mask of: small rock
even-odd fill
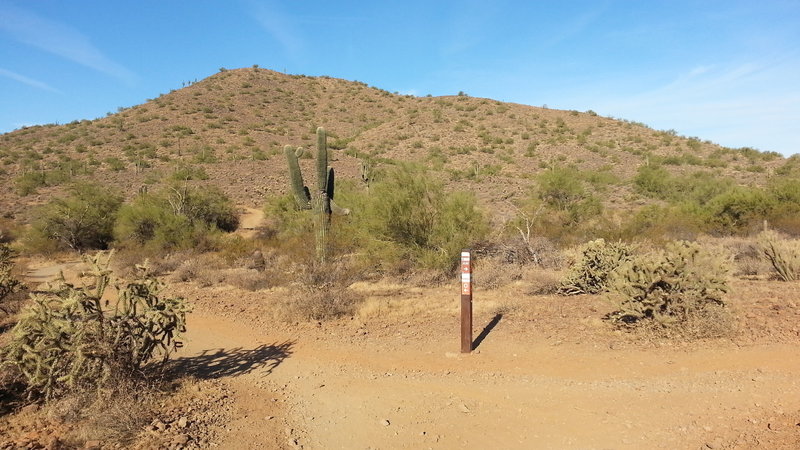
[[[185,428],[188,424],[188,419],[184,416],[183,416],[179,418],[177,422],[177,426],[180,428]]]
[[[152,423],[152,429],[156,431],[166,430],[166,425],[159,419],[155,419]]]
[[[381,421],[381,424],[384,426],[389,426],[391,424],[389,420],[387,419],[385,419]]]
[[[98,440],[90,440],[85,442],[83,449],[86,450],[100,450],[102,445],[102,442]]]
[[[173,438],[172,443],[176,445],[184,445],[188,443],[190,439],[188,435],[186,434],[179,434]]]
[[[469,413],[472,411],[463,403],[459,405],[459,407],[460,411],[464,413]]]
[[[35,404],[30,404],[25,406],[21,409],[21,413],[24,414],[31,414],[37,412],[39,409],[39,405],[34,403]]]
[[[45,450],[57,450],[61,448],[62,448],[61,442],[58,437],[54,436],[52,436],[45,447]]]

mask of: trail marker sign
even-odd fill
[[[461,257],[461,353],[470,353],[472,350],[472,281],[471,252],[462,250]]]

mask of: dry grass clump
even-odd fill
[[[86,390],[74,392],[48,405],[45,413],[50,418],[70,425],[71,431],[66,437],[66,443],[76,445],[93,440],[124,445],[131,443],[156,414],[159,406],[158,402],[171,387],[166,381],[151,381],[133,380],[128,377],[121,377],[102,391]]]
[[[282,304],[277,306],[276,314],[280,320],[289,321],[320,320],[330,319],[353,315],[364,297],[360,293],[348,287],[359,278],[358,272],[346,261],[341,260],[328,263],[316,263],[297,267],[298,272],[295,281],[289,288],[289,293]]]
[[[556,269],[562,267],[565,261],[564,253],[558,247],[551,239],[542,236],[528,237],[523,238],[521,235],[514,235],[501,243],[491,244],[480,251],[488,257],[496,257],[501,261],[508,264],[513,263],[523,265],[534,265],[539,267]]]
[[[707,304],[701,309],[695,309],[687,312],[683,319],[667,326],[656,321],[643,321],[626,325],[626,330],[632,333],[640,339],[646,341],[672,340],[683,341],[692,341],[704,339],[712,339],[730,337],[735,335],[737,328],[736,316],[727,305]]]
[[[703,245],[713,245],[732,255],[732,261],[733,267],[732,275],[737,277],[746,276],[761,276],[767,274],[771,269],[769,264],[764,258],[758,243],[751,238],[741,237],[725,237],[723,238],[707,238],[702,240]]]
[[[528,270],[523,279],[529,286],[526,293],[529,295],[552,295],[557,294],[561,285],[560,280],[560,274],[552,270],[543,269],[539,270]]]
[[[503,286],[522,279],[524,272],[524,266],[518,263],[510,262],[502,256],[498,255],[485,258],[477,258],[473,268],[473,281],[475,288],[482,289],[496,289]]]
[[[326,289],[307,287],[292,288],[284,302],[276,308],[276,314],[280,320],[289,322],[296,321],[323,320],[333,319],[341,317],[352,316],[363,299],[362,295],[346,287],[339,286]]]
[[[263,272],[255,269],[243,268],[232,268],[224,271],[223,274],[225,283],[237,288],[250,291],[256,291],[274,286],[274,280],[272,280]]]
[[[789,239],[773,231],[765,231],[758,236],[760,250],[766,259],[771,265],[778,279],[785,281],[794,281],[800,279],[800,240],[793,239]]]
[[[221,259],[212,254],[199,254],[187,259],[176,268],[171,275],[171,280],[177,282],[182,282],[195,281],[202,287],[206,287],[221,284],[225,278],[222,272],[224,265]]]

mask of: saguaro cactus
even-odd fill
[[[315,216],[316,245],[317,257],[322,262],[326,260],[327,232],[330,226],[330,218],[333,210],[345,214],[350,211],[340,209],[333,204],[335,175],[333,168],[328,167],[327,137],[324,129],[320,126],[317,130],[317,150],[316,159],[317,185],[313,196],[303,181],[298,159],[304,153],[302,148],[295,149],[287,145],[284,149],[288,164],[292,191],[299,209],[312,209]]]

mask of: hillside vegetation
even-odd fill
[[[218,186],[237,203],[260,207],[268,197],[287,193],[288,179],[281,148],[285,145],[312,147],[317,126],[327,127],[333,163],[341,179],[358,179],[363,164],[377,169],[408,160],[426,165],[450,190],[473,191],[495,220],[504,222],[516,216],[520,207],[538,208],[530,202],[543,201],[562,216],[552,220],[551,228],[577,222],[585,224],[602,211],[623,213],[612,220],[628,222],[634,212],[641,216],[628,233],[639,233],[663,216],[675,217],[675,206],[693,227],[706,231],[739,232],[765,217],[781,223],[784,231],[796,233],[799,225],[785,218],[795,211],[764,209],[749,211],[753,203],[763,204],[762,189],[773,187],[768,200],[797,202],[798,186],[774,181],[799,172],[797,158],[785,159],[775,153],[722,147],[701,139],[680,137],[673,131],[657,131],[635,122],[600,117],[593,112],[563,111],[458,95],[441,97],[417,97],[395,94],[360,83],[330,78],[287,75],[255,67],[222,71],[198,82],[96,120],[25,128],[0,136],[0,177],[8,188],[0,196],[5,214],[27,222],[31,206],[51,197],[75,179],[90,179],[119,188],[128,199],[149,185],[166,185],[177,180]],[[723,211],[732,202],[749,209],[723,223],[705,227],[695,224],[692,208],[709,206]],[[606,222],[574,240],[584,240],[609,227]],[[714,198],[722,194],[738,196],[734,199]],[[541,232],[559,237],[552,229]]]
[[[733,149],[597,114],[503,103],[469,96],[417,97],[394,94],[359,83],[323,77],[290,76],[255,67],[229,70],[97,120],[25,128],[0,136],[0,206],[0,447],[151,448],[236,448],[258,442],[269,448],[336,447],[401,445],[463,447],[464,419],[473,421],[471,443],[491,435],[493,444],[564,447],[646,442],[725,448],[753,440],[797,448],[796,345],[800,336],[795,290],[800,271],[800,159],[747,148]],[[487,323],[472,343],[475,358],[451,353],[457,314],[459,252],[473,250],[476,331]],[[511,423],[545,408],[559,417],[531,436],[495,436],[496,423]],[[436,397],[444,383],[468,387],[457,396]],[[611,414],[620,404],[633,405],[624,415]]]

